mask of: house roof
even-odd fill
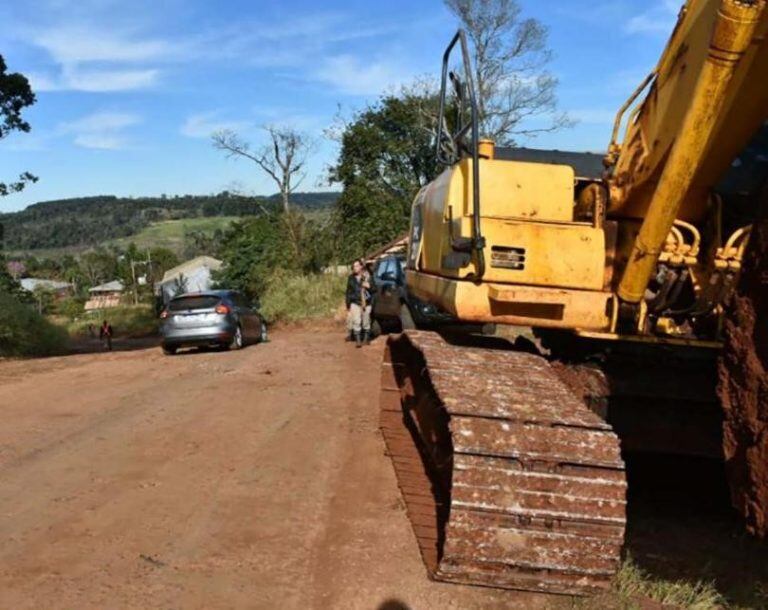
[[[576,176],[586,178],[600,178],[604,170],[603,161],[604,155],[595,153],[524,148],[495,147],[495,158],[501,160],[564,165],[570,165],[574,170]]]
[[[378,259],[386,255],[403,252],[407,249],[409,240],[409,234],[405,233],[379,249],[366,255],[365,258],[366,263],[374,262]]]
[[[53,280],[37,278],[24,278],[20,280],[21,287],[25,290],[31,292],[37,288],[41,288],[51,290],[58,290],[67,289],[73,287],[70,283]]]
[[[182,275],[189,275],[196,270],[203,267],[213,270],[219,270],[223,265],[222,261],[209,256],[202,255],[187,261],[165,272],[160,284],[175,280]]]
[[[92,287],[89,291],[90,293],[107,292],[122,292],[124,289],[124,284],[119,280],[115,280],[96,286]]]

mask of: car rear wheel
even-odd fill
[[[175,355],[177,351],[178,348],[174,346],[162,346],[162,350],[165,355]]]
[[[268,338],[267,329],[266,323],[262,320],[260,322],[260,327],[259,342],[262,343],[268,342]]]
[[[416,326],[409,308],[406,303],[401,303],[400,317],[401,329],[402,331],[411,330],[415,330]]]
[[[239,324],[235,330],[233,337],[228,346],[229,349],[234,350],[242,349],[244,342],[242,330]]]

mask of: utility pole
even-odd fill
[[[130,264],[131,268],[133,284],[134,302],[134,306],[138,305],[138,290],[136,278],[135,267],[135,261],[130,260]]]
[[[145,279],[151,273],[152,265],[151,253],[149,249],[147,249],[147,259],[144,261],[135,261],[130,258],[130,263],[133,283],[134,305],[138,305],[138,283],[136,273],[136,265],[145,265]]]

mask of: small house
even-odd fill
[[[70,283],[53,280],[36,278],[23,278],[19,281],[23,290],[32,293],[43,290],[52,293],[55,299],[61,299],[71,295],[74,286]]]
[[[166,271],[161,281],[155,284],[155,292],[162,300],[164,304],[171,300],[175,296],[185,293],[212,290],[214,282],[211,274],[222,268],[224,262],[209,256],[199,256]]]
[[[91,311],[110,308],[120,305],[125,288],[124,284],[119,280],[113,280],[113,281],[93,287],[89,290],[89,298],[84,307],[85,311]]]

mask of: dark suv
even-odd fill
[[[420,328],[428,328],[453,321],[450,315],[439,312],[433,305],[423,302],[410,293],[407,288],[405,273],[405,255],[392,255],[380,259],[376,264],[374,271],[376,290],[373,307],[373,318],[380,328],[380,332],[387,332]]]
[[[266,340],[266,325],[262,317],[244,295],[230,289],[204,292],[183,294],[172,299],[160,315],[161,321],[162,347],[165,354],[174,354],[180,347],[199,346],[215,346],[232,349],[239,349],[247,343]]]

